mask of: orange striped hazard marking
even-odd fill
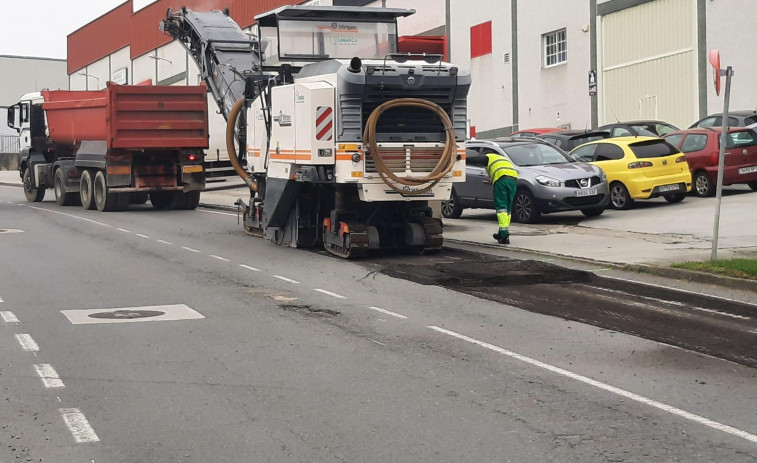
[[[326,106],[318,106],[316,112],[316,139],[320,141],[329,141],[333,140],[333,111],[332,107]]]

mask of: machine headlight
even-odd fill
[[[553,187],[560,187],[561,185],[561,181],[551,177],[541,175],[536,177],[535,176],[535,180],[542,185]]]

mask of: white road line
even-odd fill
[[[147,235],[142,234],[138,233],[135,235],[143,238],[149,238],[147,239],[151,238]]]
[[[283,276],[277,275],[273,275],[273,277],[291,283],[295,284],[299,284],[300,282]]]
[[[643,285],[657,288],[668,289],[672,288],[665,286],[646,282],[642,282],[634,280],[629,280],[621,278],[604,276],[604,278],[625,282],[631,282],[638,285]],[[730,302],[734,302],[755,307],[757,307],[757,305],[745,302],[739,300],[710,294],[704,294],[707,298],[717,299]],[[694,295],[702,297],[703,293],[688,290],[680,288],[675,288],[675,291]]]
[[[0,315],[5,323],[19,323],[18,319],[13,312],[9,311],[0,311]]]
[[[315,291],[340,299],[346,299],[346,296],[341,295],[327,290],[316,288]]]
[[[63,419],[77,443],[99,442],[100,439],[91,426],[82,412],[76,408],[64,408],[59,410],[62,415]]]
[[[372,310],[401,319],[406,319],[409,317],[394,312],[377,307],[373,306],[367,308],[371,310]]]
[[[230,260],[226,258],[220,256],[214,255],[210,255],[209,257],[219,260],[227,262],[231,261]]]
[[[131,233],[131,231],[126,229],[121,228],[117,228],[117,230],[123,232],[127,233]]]
[[[203,209],[196,209],[201,212],[210,213],[214,214],[231,216],[236,217],[239,215],[237,214],[229,213],[216,211],[212,211]]]
[[[27,206],[33,209],[51,213],[58,214],[72,218],[82,220],[94,224],[110,228],[114,226],[100,222],[83,217],[61,212],[39,207],[31,206]]]
[[[0,303],[4,303],[4,301],[0,296]]]
[[[38,345],[29,334],[15,334],[16,339],[25,351],[30,351],[35,352],[40,350]]]
[[[260,269],[243,264],[240,264],[239,266],[246,269],[253,271],[260,271]]]
[[[658,409],[694,422],[744,439],[757,444],[757,435],[726,425],[704,417],[675,407],[593,379],[531,358],[483,341],[478,340],[446,329],[434,326],[428,326],[430,329],[482,347],[554,373],[589,385],[611,393]]]
[[[160,239],[159,239],[156,241],[167,245],[172,245],[173,243]]]
[[[35,364],[34,367],[37,373],[41,379],[46,388],[61,388],[65,387],[64,383],[60,378],[58,374],[50,364]]]
[[[198,253],[201,251],[188,247],[184,246],[181,248],[191,252]]]

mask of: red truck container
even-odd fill
[[[205,86],[122,86],[110,83],[101,91],[44,90],[40,96],[29,95],[18,104],[18,114],[31,114],[29,118],[19,117],[18,131],[29,130],[31,143],[23,149],[20,167],[27,197],[31,201],[41,201],[46,188],[54,188],[57,201],[61,206],[79,202],[86,208],[102,210],[123,210],[131,203],[144,203],[149,196],[154,208],[193,209],[199,202],[199,195],[205,184],[203,163],[204,149],[208,147],[208,112]],[[26,113],[21,105],[27,105]]]

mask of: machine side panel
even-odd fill
[[[296,145],[295,102],[294,85],[287,85],[272,88],[271,100],[275,109],[272,116],[271,145],[269,149],[269,155],[271,160],[282,162],[294,163],[301,160],[306,161],[310,159],[310,154],[303,152],[298,152]]]
[[[324,82],[311,82],[313,83],[295,84],[295,120],[297,121],[296,138],[297,155],[304,155],[297,158],[298,164],[321,165],[333,165],[335,160],[335,139],[337,114],[334,99],[334,88],[331,84]],[[308,155],[308,160],[303,156]]]

